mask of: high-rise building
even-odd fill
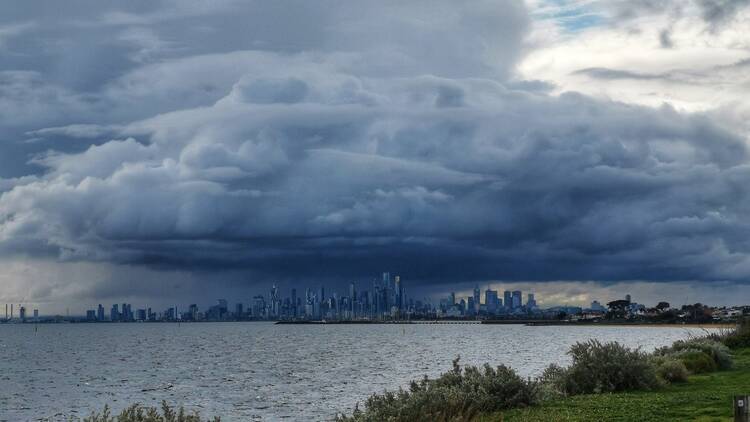
[[[478,285],[476,285],[473,291],[473,297],[474,313],[478,313],[479,312],[480,304],[481,291]]]
[[[400,276],[395,276],[394,280],[395,300],[395,305],[400,311],[404,306],[403,289]]]
[[[105,320],[105,311],[103,306],[101,305],[103,304],[99,304],[97,308],[97,321],[101,321],[100,322]]]
[[[92,322],[96,320],[96,310],[87,310],[86,313],[86,320]]]
[[[497,312],[499,299],[498,296],[498,291],[487,289],[485,292],[485,305],[488,313],[493,313]]]
[[[456,304],[456,297],[455,292],[451,292],[449,295],[448,306],[452,306]]]
[[[517,309],[522,307],[522,292],[517,290],[512,292],[512,309]]]
[[[527,301],[526,305],[528,309],[533,309],[537,307],[537,305],[535,300],[535,296],[533,293],[529,293],[527,296]]]
[[[503,303],[505,308],[509,310],[512,309],[512,294],[511,292],[506,290],[505,292],[504,290]]]
[[[118,304],[113,304],[111,309],[110,312],[110,319],[112,322],[119,321],[120,319],[120,313],[118,309]]]
[[[298,304],[296,290],[297,289],[293,288],[291,290],[291,315],[294,319],[298,317]]]

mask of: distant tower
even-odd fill
[[[481,291],[478,285],[476,285],[473,291],[474,312],[478,314],[480,307],[480,301]]]
[[[629,294],[628,293],[625,297],[625,299],[627,302],[631,302],[631,295]]]

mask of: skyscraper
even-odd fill
[[[403,293],[403,288],[402,288],[400,276],[395,276],[394,282],[395,296],[395,305],[399,310],[403,309],[404,304]]]
[[[527,301],[526,305],[528,309],[532,309],[536,308],[537,304],[536,305],[535,297],[533,293],[529,293],[527,296]]]
[[[473,295],[474,313],[478,313],[480,308],[480,301],[481,291],[478,285],[476,285],[473,291]]]
[[[522,307],[522,292],[518,290],[512,292],[512,309],[517,309]]]
[[[498,292],[494,290],[490,290],[489,287],[485,292],[485,302],[486,308],[488,313],[496,313],[498,306]]]
[[[506,290],[504,293],[503,302],[505,309],[509,310],[512,309],[512,296],[511,292]]]
[[[105,313],[104,308],[101,303],[100,305],[99,303],[97,310],[97,320],[100,321],[100,322],[105,320]]]

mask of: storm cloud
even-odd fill
[[[35,57],[0,59],[1,161],[10,163],[0,180],[0,252],[6,260],[20,257],[142,271],[253,274],[249,279],[352,279],[387,269],[429,286],[476,280],[539,281],[744,281],[750,274],[749,165],[746,135],[705,112],[685,112],[668,105],[652,107],[572,92],[549,94],[549,83],[521,77],[515,68],[528,52],[529,16],[525,4],[512,1],[463,4],[432,2],[377,2],[357,8],[348,2],[329,2],[330,8],[310,3],[226,2],[209,9],[196,2],[134,3],[131,9],[79,10],[54,23],[37,11],[19,12],[0,26],[0,49],[19,56],[58,36],[63,53],[46,51]],[[593,67],[581,72],[593,77],[651,79],[650,74]],[[88,286],[88,290],[122,291],[122,277],[111,277],[110,288]]]

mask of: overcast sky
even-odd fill
[[[364,288],[382,270],[401,275],[414,296],[468,291],[474,285],[533,289],[543,305],[609,300],[628,293],[649,305],[662,298],[673,302],[750,303],[750,33],[750,0],[695,0],[361,1],[51,1],[0,2],[0,302],[26,303],[51,313],[122,301],[159,306],[175,302],[208,304],[217,297],[244,300],[278,282],[283,288],[358,283]]]

